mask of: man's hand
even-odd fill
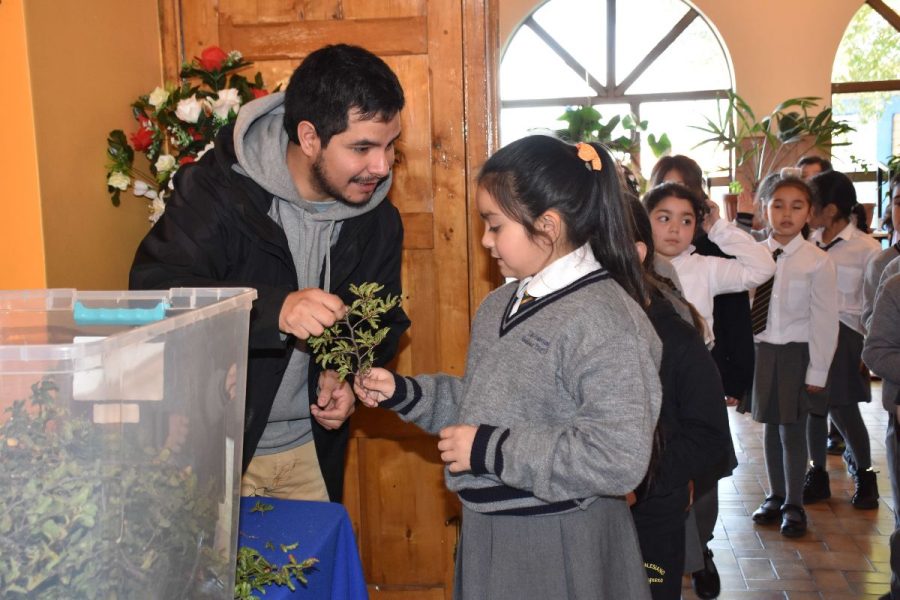
[[[289,294],[285,299],[279,317],[279,328],[282,332],[295,335],[299,339],[304,340],[311,336],[320,336],[326,328],[334,325],[336,321],[344,317],[348,309],[341,298],[317,288],[307,288]]]
[[[477,427],[470,425],[456,425],[443,428],[439,433],[440,439],[437,447],[441,452],[441,459],[452,473],[462,472],[471,470],[471,451]]]
[[[355,410],[355,397],[348,382],[339,382],[337,373],[331,369],[320,374],[319,379],[319,391],[316,404],[310,407],[311,414],[322,427],[329,430],[340,428]]]

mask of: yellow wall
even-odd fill
[[[804,95],[821,97],[829,104],[832,65],[839,43],[851,18],[863,4],[862,0],[728,0],[694,0],[693,4],[710,20],[723,39],[732,59],[737,90],[757,112],[768,112],[784,99]],[[500,0],[500,38],[505,45],[517,26],[543,0]]]
[[[128,134],[136,128],[129,106],[138,95],[148,92],[161,82],[161,62],[157,0],[27,0],[25,14],[34,110],[34,138],[37,144],[47,286],[86,289],[127,289],[127,272],[137,244],[148,228],[146,202],[124,192],[121,207],[112,207],[105,186],[106,136],[111,129],[124,129]],[[22,0],[3,0],[0,11]],[[38,205],[36,198],[30,198],[31,207]]]
[[[32,102],[26,45],[25,23],[22,0],[7,0],[0,3],[0,72],[4,81],[0,95],[0,289],[42,288],[46,285],[40,210],[40,196],[37,159],[34,134]]]

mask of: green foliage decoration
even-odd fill
[[[146,597],[175,598],[205,598],[227,564],[212,549],[218,514],[209,490],[202,489],[190,466],[179,465],[169,449],[156,450],[140,438],[121,445],[119,426],[99,425],[69,413],[56,402],[57,385],[47,377],[32,386],[30,400],[17,400],[6,411],[10,416],[0,427],[0,536],[0,589],[4,598],[98,598],[106,600]]]
[[[299,563],[292,554],[288,554],[288,563],[278,566],[270,562],[256,550],[242,545],[238,550],[237,561],[237,575],[234,596],[235,600],[260,600],[253,592],[259,592],[264,595],[266,587],[271,585],[286,586],[292,591],[296,590],[295,579],[305,586],[308,582],[306,571],[319,562],[317,558],[308,558]],[[281,545],[282,552],[287,553],[297,548],[297,543],[289,545]]]
[[[380,328],[381,317],[400,303],[400,297],[394,296],[381,297],[377,294],[385,287],[377,283],[363,283],[358,286],[351,284],[350,291],[356,298],[350,306],[346,316],[319,336],[313,336],[308,339],[309,345],[316,357],[316,361],[325,369],[333,368],[337,371],[340,381],[344,381],[350,373],[365,373],[373,366],[375,348],[384,340],[390,329],[389,327]]]

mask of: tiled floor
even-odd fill
[[[848,503],[854,488],[841,457],[829,455],[828,468],[831,479],[832,499],[806,507],[810,528],[804,537],[792,539],[782,537],[776,525],[758,526],[749,517],[765,496],[767,482],[763,453],[762,426],[729,408],[732,435],[740,464],[733,476],[720,482],[720,515],[711,546],[722,581],[721,600],[822,600],[875,599],[888,591],[889,571],[888,537],[893,529],[892,497],[885,460],[884,438],[887,416],[880,403],[880,384],[873,386],[873,403],[860,406],[870,435],[874,467],[878,472],[878,486],[882,496],[878,510],[856,510]],[[683,599],[696,600],[686,576]]]

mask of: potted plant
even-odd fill
[[[731,179],[740,181],[745,189],[755,193],[762,180],[771,173],[794,162],[801,156],[813,150],[827,154],[833,146],[845,145],[850,142],[834,142],[835,138],[854,130],[845,120],[834,120],[831,107],[819,108],[818,97],[798,97],[783,101],[770,113],[758,118],[747,102],[734,92],[728,91],[725,103],[720,103],[716,121],[706,116],[706,124],[693,127],[711,136],[696,145],[713,144],[733,153],[735,157]]]
[[[737,215],[738,199],[743,189],[741,182],[737,180],[732,180],[728,185],[728,192],[724,196],[724,204],[727,221],[733,221]]]

